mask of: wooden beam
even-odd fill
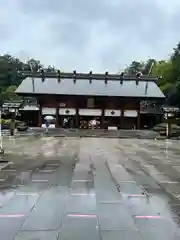
[[[34,72],[28,71],[25,71],[21,72],[21,74],[24,78],[28,77],[41,78],[42,76],[41,72]],[[139,81],[144,81],[153,82],[157,81],[158,78],[142,75],[144,76],[139,77],[138,80]],[[82,80],[87,79],[89,80],[90,76],[89,73],[76,73],[76,78],[77,80],[84,79]],[[120,81],[122,77],[120,78],[121,75],[119,74],[108,74],[108,78],[107,81],[111,80],[112,81]],[[98,80],[104,80],[106,79],[106,75],[104,74],[91,74],[91,79]],[[57,78],[58,80],[58,76],[56,72],[45,72],[44,70],[44,77],[47,78]],[[65,73],[61,72],[61,78],[68,79],[74,79],[74,73]],[[123,81],[137,81],[137,77],[136,76],[124,75],[123,77]]]

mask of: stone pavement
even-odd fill
[[[127,160],[124,164],[125,164],[127,168],[131,168],[136,169],[136,166],[140,167],[150,176],[163,188],[169,193],[175,197],[180,200],[180,157],[179,159],[180,153],[180,142],[177,140],[167,140],[163,141],[149,140],[134,140],[128,141],[125,140],[123,141],[120,140],[120,145],[122,142],[123,147],[120,146],[121,151],[122,151]]]
[[[26,132],[16,132],[15,137],[25,136],[29,136],[33,135],[40,136],[44,135],[52,137],[65,137],[63,136],[70,137],[92,137],[113,138],[126,138],[149,139],[153,139],[157,138],[160,139],[164,139],[165,137],[159,135],[159,133],[154,131],[148,130],[122,130],[124,129],[118,130],[113,130],[93,129],[95,130],[89,129],[71,129],[55,128],[49,129],[49,133],[48,134],[44,134],[44,129],[42,128],[31,128]],[[4,137],[10,136],[9,135],[9,130],[8,132],[7,130],[3,132]]]
[[[161,184],[176,185],[171,178],[162,178],[157,166],[167,165],[168,159],[172,162],[172,155],[177,164],[171,166],[177,166],[179,142],[168,143],[152,140],[92,138],[65,138],[43,137],[42,138],[20,139],[11,139],[11,144],[5,143],[9,152],[5,157],[15,163],[1,171],[0,192],[0,235],[3,240],[30,240],[34,239],[45,240],[85,240],[115,240],[119,239],[128,240],[149,240],[153,239],[176,240],[180,238],[179,224],[180,202],[170,196],[159,186],[158,176],[161,180]],[[155,165],[154,156],[161,160],[160,164]],[[153,169],[148,175],[145,169]]]

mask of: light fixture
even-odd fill
[[[42,68],[40,72],[41,74],[41,78],[43,83],[45,81],[44,72],[44,70]]]
[[[105,84],[109,83],[108,82],[108,71],[106,71],[105,74]]]
[[[136,85],[140,84],[139,83],[139,80],[142,75],[141,71],[140,73],[139,71],[136,75]]]
[[[57,76],[59,84],[61,80],[61,75],[60,77],[61,73],[60,70],[57,70]]]
[[[90,71],[89,74],[89,82],[91,85],[92,81],[92,71]]]
[[[120,83],[122,86],[124,77],[124,72],[123,71],[120,75]]]
[[[75,71],[74,69],[73,74],[74,83],[76,83],[76,69]]]

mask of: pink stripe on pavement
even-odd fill
[[[135,218],[140,219],[164,219],[162,218],[164,217],[160,216],[154,215],[156,216],[135,216]]]
[[[66,215],[69,217],[82,218],[97,218],[97,216],[95,215],[90,215],[76,214],[70,214]]]
[[[23,214],[0,214],[0,218],[20,218],[26,216]]]

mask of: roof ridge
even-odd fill
[[[107,72],[104,74],[88,73],[77,73],[75,70],[73,73],[69,72],[59,72],[59,74],[55,72],[43,72],[43,78],[54,78],[67,79],[86,80],[98,80],[115,81],[113,80],[120,81],[133,81],[131,80],[138,81],[154,81],[154,82],[158,80],[158,78],[156,77],[146,75],[138,76],[138,77],[135,75],[122,75],[122,73],[118,74],[110,74]],[[34,72],[29,71],[25,72],[22,72],[22,74],[25,78],[27,77],[38,78],[42,78],[42,73],[40,72]]]

